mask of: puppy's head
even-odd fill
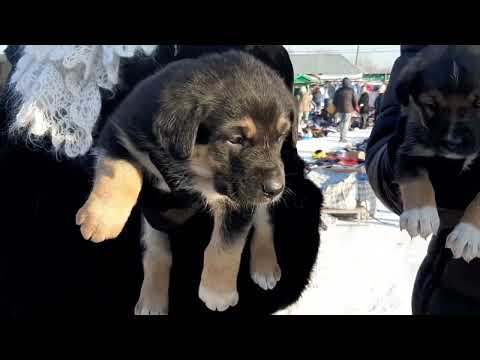
[[[255,205],[277,201],[281,196],[285,187],[285,175],[281,155],[282,145],[292,130],[292,125],[296,116],[295,102],[292,94],[283,81],[273,70],[251,56],[241,52],[230,52],[203,58],[195,69],[193,78],[188,81],[189,85],[183,88],[183,92],[188,94],[188,102],[195,105],[186,107],[193,109],[184,127],[176,127],[184,136],[169,136],[167,147],[171,147],[173,153],[186,158],[194,179],[193,186],[212,202],[218,199],[227,199],[240,205]]]
[[[478,46],[430,46],[418,55],[405,69],[400,75],[396,89],[397,97],[405,108],[410,120],[414,119],[427,131],[429,144],[437,155],[453,158],[464,158],[477,154],[480,150],[480,52]]]

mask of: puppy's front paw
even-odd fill
[[[101,242],[108,239],[116,238],[121,232],[130,214],[131,209],[125,209],[121,207],[95,196],[91,196],[87,201],[83,207],[77,212],[76,219],[76,224],[80,226],[80,230],[83,236],[86,240],[90,240],[94,242]]]
[[[480,257],[480,230],[471,224],[462,222],[456,226],[452,232],[448,235],[446,242],[446,248],[452,249],[451,250],[455,259],[462,258],[467,262],[469,262],[475,258]]]
[[[440,225],[440,221],[437,209],[434,207],[427,206],[429,207],[418,208],[405,211],[401,214],[400,219],[400,230],[406,230],[412,238],[419,235],[425,239],[432,234],[436,234],[438,230]]]
[[[135,315],[168,315],[168,299],[167,301],[162,297],[154,296],[151,294],[145,294],[142,292],[138,301],[135,307]]]
[[[214,289],[208,288],[204,285],[200,283],[199,292],[199,297],[211,311],[224,311],[231,307],[235,306],[238,302],[239,298],[237,291],[224,292],[220,292]]]
[[[264,290],[269,290],[273,289],[281,278],[281,270],[275,258],[271,256],[265,257],[260,256],[256,255],[256,256],[252,258],[250,266],[250,272],[252,280]]]
[[[274,272],[262,273],[257,272],[251,273],[251,277],[254,282],[264,290],[270,290],[274,289],[281,277],[281,271],[278,265]]]

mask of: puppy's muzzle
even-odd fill
[[[264,171],[264,175],[263,180],[260,186],[259,192],[261,197],[263,197],[267,201],[272,201],[279,196],[280,196],[284,189],[285,185],[285,178],[282,170],[278,168],[269,169]]]
[[[267,198],[271,199],[280,194],[281,194],[284,188],[284,182],[278,179],[268,179],[263,183],[262,187],[263,195]]]

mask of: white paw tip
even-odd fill
[[[263,273],[253,272],[251,275],[253,281],[260,287],[264,290],[270,290],[274,289],[280,279],[280,273],[279,271],[278,275],[274,273]]]
[[[226,310],[230,307],[237,305],[239,299],[238,292],[236,291],[228,293],[218,293],[211,290],[200,284],[199,291],[199,297],[211,311],[219,311],[221,312]]]
[[[445,247],[450,249],[455,259],[463,258],[466,262],[470,262],[475,258],[480,257],[480,230],[471,224],[467,223],[459,223],[454,229],[448,236],[447,238]]]
[[[402,213],[400,217],[400,230],[406,230],[412,238],[413,238],[419,235],[424,238],[426,238],[432,234],[436,234],[438,230],[440,225],[440,221],[437,208],[428,206],[430,207],[426,207],[408,210]]]
[[[161,304],[149,304],[149,302],[144,302],[146,301],[139,300],[135,307],[134,311],[135,315],[143,316],[150,315],[154,316],[157,315],[168,315],[168,306]]]

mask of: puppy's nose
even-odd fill
[[[270,179],[265,181],[262,188],[264,195],[268,197],[273,197],[279,194],[283,191],[284,185],[282,182],[274,179]]]

